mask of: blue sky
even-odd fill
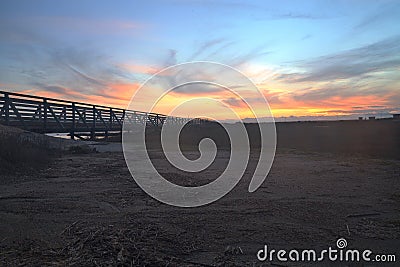
[[[230,65],[244,72],[263,89],[275,113],[279,116],[316,116],[374,114],[387,114],[399,111],[400,103],[399,83],[400,55],[400,2],[396,1],[172,1],[14,1],[0,2],[0,85],[5,89],[87,101],[99,101],[105,104],[123,106],[138,85],[155,71],[174,64],[195,60],[210,60]]]

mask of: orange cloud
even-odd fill
[[[153,75],[161,70],[160,69],[160,68],[152,66],[136,64],[129,63],[125,63],[123,64],[119,64],[118,66],[126,70],[134,73],[143,74]]]
[[[273,79],[273,75],[277,72],[271,67],[264,68],[261,66],[251,67],[246,71],[260,81],[257,85],[269,104],[275,117],[290,116],[318,116],[356,114],[359,109],[370,109],[370,106],[393,107],[394,99],[399,99],[395,89],[386,88],[386,91],[368,90],[370,86],[365,88],[347,81],[315,82],[308,81],[296,83]],[[137,83],[121,82],[116,83],[104,82],[104,88],[100,87],[100,89],[90,88],[80,91],[76,89],[53,86],[54,90],[42,89],[38,91],[25,91],[29,93],[33,93],[43,96],[117,107],[126,108],[132,96],[141,85]],[[248,106],[235,95],[227,90],[215,90],[205,88],[201,91],[172,91],[162,100],[153,112],[168,114],[180,102],[196,98],[207,97],[221,101],[221,105],[227,105],[236,111],[241,118],[254,117]],[[218,114],[218,108],[209,104],[198,103],[185,110],[181,116],[191,116],[202,111],[211,113],[218,119],[228,119],[224,113]],[[132,72],[151,76],[159,71],[158,67],[147,65],[126,63],[118,65],[122,69]],[[255,99],[251,91],[244,88],[239,88],[241,96],[251,99],[251,107],[261,113],[267,109],[260,99]],[[155,94],[162,93],[163,88],[151,88]],[[135,103],[135,109],[140,110],[141,103]],[[265,69],[268,79],[264,79],[263,73]],[[143,103],[148,100],[143,98]]]
[[[84,102],[89,104],[102,105],[120,108],[126,108],[129,101],[134,92],[141,86],[137,83],[120,83],[118,84],[112,84],[108,86],[104,89],[95,91],[92,95],[89,91],[84,93],[75,89],[63,87],[58,86],[59,90],[57,91],[51,91],[42,89],[40,90],[24,90],[19,92],[26,94],[32,94],[43,97],[59,99],[72,101],[79,102]]]

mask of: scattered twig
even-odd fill
[[[379,213],[366,213],[362,214],[350,214],[345,217],[350,218],[364,217],[373,216],[377,216],[381,214]]]
[[[191,264],[198,266],[208,267],[212,267],[215,265],[212,265],[201,263],[191,261],[185,260],[179,260],[184,263]]]
[[[64,229],[60,234],[60,235],[64,234],[67,230],[69,230],[79,222],[79,220],[76,221],[65,228]]]
[[[347,231],[349,236],[350,236],[350,232],[348,224],[346,224]]]

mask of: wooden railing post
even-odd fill
[[[48,106],[47,99],[43,99],[43,132],[46,133],[47,125],[47,114]]]
[[[10,122],[9,115],[9,110],[10,106],[9,102],[10,102],[9,94],[7,93],[4,94],[5,98],[4,108],[5,118],[5,124],[8,125],[9,125],[9,120]]]
[[[112,129],[112,124],[113,120],[112,115],[112,108],[109,108],[109,123],[108,127],[111,131]],[[108,133],[109,135],[108,130],[105,131],[105,136],[106,140],[107,140],[109,136],[108,137]]]
[[[124,108],[123,112],[122,119],[121,123],[122,121],[121,130],[121,136],[122,138],[123,128],[123,124],[125,120],[126,115],[126,111]]]
[[[109,113],[110,116],[109,119],[109,128],[112,129],[113,119],[113,111],[111,107],[109,110],[110,115]]]
[[[91,138],[93,141],[96,137],[96,108],[94,104],[92,108],[93,109],[92,112],[93,119],[92,123],[92,127]]]
[[[75,135],[75,129],[76,125],[75,118],[76,110],[75,103],[72,103],[72,125],[70,133],[71,139],[74,139]]]

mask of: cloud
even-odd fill
[[[217,38],[219,39],[214,39],[203,43],[192,55],[192,56],[189,57],[188,61],[191,61],[195,59],[204,52],[217,45],[223,43],[225,39],[223,38]]]
[[[130,21],[95,20],[87,18],[51,17],[31,17],[20,21],[16,19],[0,20],[0,37],[0,41],[8,46],[2,50],[4,57],[10,64],[3,64],[0,75],[1,82],[10,82],[17,81],[38,92],[64,98],[120,105],[128,100],[138,86],[138,81],[153,74],[166,67],[177,64],[186,50],[171,49],[165,52],[160,48],[161,53],[165,56],[152,66],[139,63],[131,59],[129,64],[125,62],[117,62],[111,57],[101,52],[96,45],[80,42],[84,40],[100,40],[91,38],[95,35],[102,35],[129,34],[138,34],[146,25]],[[272,107],[285,112],[300,113],[336,112],[343,111],[357,113],[359,109],[365,111],[398,107],[400,103],[400,94],[398,90],[400,62],[400,36],[394,37],[361,47],[309,60],[291,62],[295,71],[275,73],[273,84],[264,93]],[[235,40],[228,40],[217,35],[217,38],[206,40],[198,46],[188,58],[193,59],[201,58],[220,61],[243,70],[254,61],[261,62],[270,52],[266,44],[247,51],[236,49],[226,49],[237,43]],[[223,88],[205,85],[201,86],[188,86],[177,88],[174,95],[186,97],[201,95],[214,96],[232,106],[240,107],[241,102],[225,92]],[[281,11],[273,13],[269,10],[264,18],[276,19],[311,20],[325,18],[311,14]],[[236,8],[243,8],[248,4],[242,3],[219,2],[214,4],[219,7],[230,6]],[[177,77],[165,77],[166,86],[176,83],[181,78]],[[264,69],[253,73],[256,77],[263,76]],[[253,10],[256,18],[259,14],[256,6],[249,5]],[[360,29],[368,26],[366,22],[359,25]],[[375,23],[384,18],[377,16]],[[73,35],[77,39],[66,40]],[[299,35],[305,39],[310,35]],[[257,99],[251,100],[256,103]]]
[[[163,67],[168,67],[174,65],[178,64],[177,63],[177,57],[176,59],[177,51],[178,50],[171,49],[169,49],[168,52],[168,54],[165,60],[164,61]]]
[[[214,8],[221,8],[226,11],[226,9],[258,9],[261,7],[258,5],[256,5],[247,1],[225,1],[203,0],[189,0],[191,1],[183,0],[174,0],[168,2],[170,3],[188,5],[192,5],[197,7],[198,8],[205,8],[209,9]]]
[[[246,103],[243,100],[236,98],[231,97],[223,100],[222,101],[222,102],[232,107],[236,107],[240,108],[247,107]]]
[[[270,18],[273,19],[305,19],[310,20],[326,18],[325,16],[318,16],[309,14],[289,12],[287,13],[283,13],[271,16]]]
[[[197,59],[201,56],[201,60],[209,60],[214,61],[216,57],[218,57],[218,61],[234,67],[239,67],[245,64],[250,62],[255,59],[259,59],[264,56],[270,54],[271,52],[266,50],[267,45],[263,44],[255,47],[250,51],[246,51],[235,49],[233,54],[229,54],[228,48],[235,44],[237,41],[229,41],[225,38],[220,37],[205,42],[198,48],[195,51],[188,59],[187,61],[192,61]]]
[[[265,49],[265,45],[261,45],[248,52],[241,55],[235,56],[237,57],[233,57],[226,63],[229,65],[235,67],[239,67],[244,64],[249,62],[255,59],[259,59],[261,57],[271,53],[270,51],[266,51]]]
[[[173,93],[177,95],[181,94],[192,95],[198,95],[196,96],[203,95],[208,95],[211,93],[222,92],[227,90],[225,88],[211,84],[207,84],[206,83],[202,84],[193,84],[176,87],[173,91]]]
[[[228,41],[230,42],[225,42],[225,44],[214,50],[214,51],[207,55],[207,59],[212,60],[213,60],[214,57],[217,56],[223,52],[228,48],[234,44],[235,44],[235,41]]]
[[[7,42],[15,44],[15,43],[20,44],[35,44],[44,43],[48,41],[43,35],[34,30],[30,27],[26,26],[30,24],[16,19],[10,19],[0,18],[0,41],[5,43]]]
[[[37,83],[32,83],[33,89],[25,90],[24,89],[23,93],[30,94],[34,94],[39,96],[52,98],[63,99],[82,102],[87,100],[91,97],[85,94],[73,89],[63,86],[52,84],[47,84],[39,82],[35,82]]]
[[[268,102],[270,104],[282,104],[285,102],[281,99],[282,95],[282,92],[274,92],[271,90],[264,90],[262,91],[265,98]]]
[[[331,55],[325,56],[312,60],[297,62],[297,67],[305,71],[279,75],[277,79],[290,83],[307,82],[329,81],[347,79],[358,77],[379,72],[396,69],[400,67],[400,35],[358,48]]]
[[[95,85],[100,86],[105,86],[105,83],[97,79],[91,77],[87,75],[73,67],[69,65],[66,65],[69,69],[83,79]]]
[[[309,34],[304,35],[301,39],[301,41],[303,41],[309,39],[313,37],[313,35]]]
[[[69,90],[67,88],[57,85],[48,85],[40,83],[33,84],[40,88],[46,91],[51,92],[62,95],[67,95],[69,94]]]
[[[32,85],[38,91],[43,90],[53,94],[64,92],[66,98],[72,97],[71,92],[64,89],[69,88],[75,88],[81,92],[82,97],[101,94],[102,90],[109,90],[110,84],[119,84],[128,83],[133,80],[137,80],[133,73],[119,66],[111,57],[104,54],[90,45],[74,44],[68,45],[61,39],[65,36],[58,33],[82,32],[89,36],[93,34],[111,34],[128,33],[140,29],[144,26],[131,21],[111,20],[101,20],[82,18],[58,17],[37,17],[24,17],[23,19],[7,18],[0,19],[0,41],[2,45],[3,63],[1,67],[0,79],[4,82],[18,81],[27,91]],[[40,82],[43,88],[37,88]],[[47,32],[48,28],[54,30]]]
[[[22,20],[12,19],[9,18],[0,20],[3,25],[0,29],[4,31],[8,29],[9,34],[14,33],[14,35],[18,34],[22,34],[28,37],[31,41],[34,38],[29,38],[35,32],[39,33],[52,32],[58,33],[59,32],[68,32],[72,31],[76,34],[95,35],[136,35],[140,34],[142,30],[148,27],[148,25],[134,21],[113,19],[113,20],[78,17],[54,16],[25,16]],[[23,25],[29,25],[30,30],[26,30],[27,28]],[[12,27],[3,27],[8,25]]]
[[[400,10],[400,6],[398,2],[394,1],[395,2],[387,2],[382,4],[371,13],[364,17],[354,28],[354,32],[358,32],[369,27],[378,25],[385,20],[394,19],[398,21],[398,15]]]
[[[104,97],[110,100],[119,100],[123,101],[127,104],[136,90],[140,87],[140,84],[136,82],[124,82],[126,83],[121,83],[109,84],[101,89],[99,91],[96,95]]]
[[[388,116],[389,117],[395,109],[391,108],[383,107],[385,108],[368,108],[352,110],[345,110],[341,109],[337,110],[327,110],[323,112],[326,113],[333,113],[353,115],[361,116],[362,115],[376,115],[381,117],[386,116]]]
[[[123,106],[122,102],[127,103],[131,96],[138,86],[134,78],[132,73],[114,62],[111,58],[106,56],[95,50],[75,47],[36,49],[36,53],[30,53],[30,46],[24,46],[17,48],[20,53],[27,53],[23,60],[14,60],[15,65],[8,70],[13,72],[14,79],[17,79],[21,84],[25,84],[24,90],[29,93],[33,93],[50,97],[80,101],[102,101],[96,104],[106,103],[111,106],[116,105]],[[31,67],[23,68],[26,64]]]
[[[132,63],[122,63],[117,65],[119,66],[119,67],[127,71],[132,72],[138,74],[140,74],[153,75],[161,70],[160,67],[153,66],[147,65],[143,65]]]
[[[138,89],[140,85],[137,83],[130,83],[108,84],[107,86],[97,90],[95,94],[90,94],[77,88],[71,88],[58,85],[41,83],[32,84],[33,88],[28,90],[24,90],[21,92],[28,94],[32,94],[44,97],[46,97],[67,100],[81,102],[87,102],[88,104],[107,105],[114,107],[120,107],[125,108],[134,91]]]
[[[293,67],[297,71],[285,72],[281,71],[273,76],[273,82],[283,88],[287,88],[286,92],[277,95],[279,102],[271,103],[272,107],[283,112],[302,113],[306,112],[322,115],[326,113],[343,113],[356,115],[363,113],[373,112],[381,115],[390,110],[398,110],[400,106],[400,93],[399,89],[400,83],[398,71],[400,67],[400,36],[395,36],[365,46],[309,60],[297,61]]]
[[[118,64],[113,62],[111,58],[90,49],[69,47],[62,49],[55,49],[49,52],[48,52],[50,59],[45,64],[52,66],[52,73],[51,77],[59,82],[67,83],[74,87],[78,88],[87,93],[95,94],[96,90],[106,88],[110,84],[117,83],[121,83],[121,81],[129,81],[134,80],[134,76],[128,71]]]
[[[318,14],[308,13],[302,13],[297,11],[299,10],[290,10],[286,11],[282,10],[276,10],[261,8],[257,8],[259,9],[255,9],[255,12],[259,11],[260,13],[261,14],[256,16],[258,20],[313,20],[330,19],[332,18],[332,14],[321,14],[320,10]],[[290,5],[287,5],[283,8],[286,9],[290,8]]]

